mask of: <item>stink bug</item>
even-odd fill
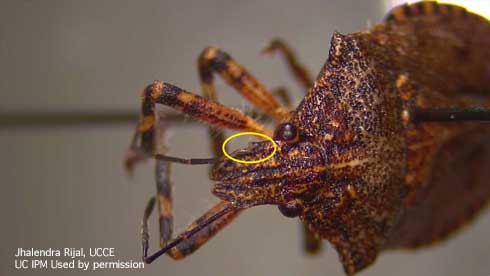
[[[142,91],[142,111],[139,124],[126,160],[126,167],[131,170],[135,162],[153,156],[157,159],[157,179],[161,250],[148,257],[148,219],[156,199],[151,199],[144,213],[142,232],[143,258],[149,264],[164,253],[175,259],[180,259],[194,252],[247,208],[265,204],[276,205],[285,216],[300,218],[304,225],[308,251],[317,252],[320,238],[329,240],[338,252],[346,274],[353,275],[374,262],[379,253],[384,249],[420,247],[445,238],[472,218],[490,198],[490,187],[487,183],[490,178],[490,127],[479,121],[490,121],[490,98],[490,30],[490,22],[457,6],[426,1],[394,8],[385,20],[368,31],[345,35],[333,33],[328,59],[314,82],[283,41],[276,40],[265,50],[283,52],[292,70],[307,92],[301,103],[292,112],[287,106],[287,96],[281,102],[228,54],[215,47],[206,48],[200,56],[198,66],[203,93],[202,97],[157,80]],[[172,239],[172,202],[169,175],[170,162],[193,164],[213,164],[211,179],[215,181],[212,191],[221,201],[194,222],[182,233]],[[155,104],[166,105],[208,124],[213,135],[215,159],[185,159],[155,154],[156,129]],[[223,129],[259,132],[272,136],[278,147],[277,153],[269,160],[255,164],[237,163],[222,156]],[[262,112],[277,123],[275,130],[269,129],[251,117],[217,103],[213,81],[214,73],[219,75]],[[268,156],[272,150],[271,142],[258,141],[232,153],[233,157],[243,160],[256,160]]]

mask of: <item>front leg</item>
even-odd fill
[[[251,131],[272,135],[272,131],[267,128],[250,117],[237,110],[222,105],[216,102],[183,90],[170,84],[159,81],[155,81],[154,83],[146,87],[142,93],[142,108],[140,120],[138,128],[139,137],[134,138],[133,143],[141,142],[139,146],[135,145],[131,145],[130,152],[136,152],[137,158],[142,159],[155,154],[155,126],[156,122],[155,111],[155,104],[162,104],[193,117],[214,127],[228,129],[243,131]],[[126,160],[126,164],[135,164],[130,160]],[[135,159],[134,154],[128,157]],[[128,170],[131,171],[132,167],[128,165]]]
[[[155,112],[154,108],[156,103],[166,105],[206,123],[221,128],[245,131],[252,131],[264,133],[268,135],[272,135],[272,131],[267,129],[262,125],[239,111],[226,107],[218,103],[183,90],[175,86],[160,81],[156,81],[144,90],[142,104],[142,115],[140,121],[139,130],[141,134],[141,144],[145,152],[154,152]]]

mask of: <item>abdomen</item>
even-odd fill
[[[406,199],[406,205],[402,214],[400,220],[390,236],[387,247],[416,247],[426,245],[445,238],[450,234],[472,219],[484,206],[490,198],[490,124],[482,125],[449,140],[436,151],[433,158],[426,164],[428,170],[426,183],[421,183],[421,186],[414,188]]]

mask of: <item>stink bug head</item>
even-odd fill
[[[319,148],[312,143],[299,140],[296,128],[288,123],[278,126],[274,139],[278,148],[277,153],[271,158],[263,162],[252,164],[247,164],[236,162],[224,157],[219,162],[212,174],[213,180],[217,181],[212,190],[215,195],[222,199],[244,208],[264,204],[269,204],[292,207],[292,202],[301,202],[306,198],[310,197],[323,181],[326,175],[323,157]],[[258,160],[270,154],[273,150],[273,143],[267,141],[251,142],[244,148],[233,152],[232,156],[241,160]]]

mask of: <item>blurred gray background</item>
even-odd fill
[[[216,45],[226,50],[258,78],[268,88],[284,85],[294,92],[298,101],[301,96],[300,88],[292,79],[280,58],[262,57],[259,53],[272,37],[282,37],[294,48],[303,62],[315,75],[327,57],[330,37],[334,30],[346,33],[362,30],[379,21],[386,10],[383,1],[325,0],[297,1],[220,1],[4,1],[0,3],[0,108],[1,112],[68,111],[137,111],[139,106],[139,90],[157,78],[200,94],[196,66],[196,58],[205,46]],[[149,162],[138,168],[133,178],[127,177],[122,168],[122,161],[134,124],[88,127],[0,129],[1,217],[0,275],[79,275],[89,273],[76,270],[14,271],[14,256],[17,248],[115,247],[117,260],[140,259],[140,223],[142,211],[149,197],[154,194],[153,163]],[[248,210],[231,225],[195,254],[178,263],[165,256],[143,270],[104,270],[98,274],[112,275],[344,275],[336,252],[325,243],[325,251],[318,257],[305,257],[301,251],[300,228],[296,220],[282,217],[276,207],[264,206]],[[375,264],[360,275],[490,275],[490,215],[487,209],[478,220],[448,242],[417,252],[384,252]],[[176,223],[178,232],[217,201],[209,191],[211,183],[207,178],[207,167],[174,165]],[[206,128],[194,125],[173,127],[170,154],[186,157],[209,157]],[[235,107],[244,106],[244,101],[231,89],[218,80],[218,94],[222,102]],[[152,250],[157,248],[155,217],[152,221]]]

